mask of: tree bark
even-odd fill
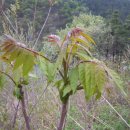
[[[26,127],[27,130],[31,130],[31,128],[29,122],[29,118],[27,114],[25,102],[24,93],[22,89],[22,87],[23,86],[19,85],[21,97],[21,105],[24,118],[25,119]]]
[[[65,103],[62,103],[61,115],[60,120],[58,125],[57,130],[63,130],[65,126],[65,122],[67,114],[68,103],[68,99]]]

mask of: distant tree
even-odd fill
[[[124,24],[125,34],[127,42],[128,42],[128,38],[130,37],[130,15],[128,15],[126,19]],[[129,42],[130,42],[130,41],[129,40]]]
[[[130,12],[130,7],[129,9],[130,4],[130,1],[126,0],[108,0],[110,1],[104,0],[82,0],[82,1],[84,4],[85,5],[89,8],[92,12],[93,13],[96,15],[100,15],[104,17],[107,17],[109,13],[111,13],[115,10],[120,10],[121,18],[123,19],[127,17],[127,16]]]
[[[62,0],[59,2],[59,8],[60,6],[58,13],[59,11],[59,16],[65,20],[65,21],[63,22],[68,23],[72,22],[73,18],[73,16],[78,16],[79,14],[85,12],[83,13],[88,12],[89,8],[88,10],[88,7],[85,7],[81,1],[75,0],[64,0],[66,1]]]
[[[129,19],[127,19],[124,25],[120,18],[119,11],[114,11],[111,18],[110,23],[111,29],[111,33],[113,37],[112,49],[113,61],[115,60],[115,56],[116,56],[118,60],[122,60],[121,59],[123,55],[124,51],[126,51],[126,48],[128,44],[129,27],[129,22],[128,24]]]

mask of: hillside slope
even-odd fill
[[[99,15],[105,16],[105,17],[115,10],[119,10],[120,14],[121,14],[122,18],[128,16],[126,15],[130,14],[130,0],[82,0],[82,2],[84,2],[87,7],[88,5],[88,7],[94,14]]]

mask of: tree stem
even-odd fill
[[[64,103],[62,103],[61,115],[60,120],[58,125],[57,130],[63,130],[65,125],[66,115],[67,117],[67,112],[68,100]]]
[[[31,128],[29,122],[29,118],[27,114],[25,103],[24,92],[23,93],[22,87],[23,86],[19,85],[20,91],[21,97],[22,95],[21,101],[21,105],[24,118],[25,119],[26,127],[27,130],[31,130]]]

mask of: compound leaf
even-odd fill
[[[78,84],[78,77],[79,79],[78,74],[78,67],[74,67],[76,68],[71,69],[69,74],[70,86],[74,94],[76,92]]]

